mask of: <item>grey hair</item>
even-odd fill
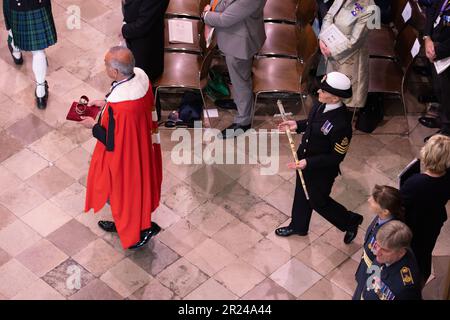
[[[134,73],[135,63],[135,59],[132,53],[128,48],[120,46],[114,46],[116,47],[112,47],[109,51],[113,56],[110,62],[110,66],[115,69],[117,69],[121,74],[126,76],[130,76]],[[128,53],[129,57],[130,57],[130,61],[125,62],[123,61],[119,61],[119,60],[115,58],[115,53],[117,53],[122,52],[120,51]]]
[[[391,221],[383,225],[378,231],[376,237],[377,242],[383,247],[393,250],[398,250],[409,247],[412,239],[412,233],[408,226],[402,222],[398,221]]]

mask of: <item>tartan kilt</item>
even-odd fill
[[[9,14],[5,14],[6,18],[8,15],[8,22],[13,34],[14,44],[23,51],[32,51],[43,50],[57,42],[57,35],[52,13],[51,7],[44,7],[36,10],[22,11],[8,10]],[[3,0],[7,2],[11,0]]]

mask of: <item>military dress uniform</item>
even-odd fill
[[[408,249],[406,254],[398,261],[390,265],[381,265],[374,259],[374,265],[379,266],[381,271],[379,279],[375,273],[369,274],[361,273],[357,275],[357,288],[353,297],[354,300],[421,300],[420,278],[418,268],[413,253]],[[370,287],[367,286],[369,281]]]
[[[382,220],[377,216],[371,223],[368,228],[364,239],[363,252],[360,263],[355,274],[355,279],[362,278],[367,275],[367,271],[373,264],[376,258],[375,254],[372,250],[375,242],[378,231],[384,224],[388,223],[395,219],[386,219]],[[353,299],[359,300],[359,297],[354,296]],[[361,287],[356,289],[357,292],[361,291]]]
[[[335,109],[325,112],[326,104],[316,104],[311,111],[307,120],[297,121],[297,133],[304,132],[301,144],[297,152],[298,158],[307,160],[307,167],[302,170],[310,200],[306,199],[299,176],[297,175],[296,189],[292,211],[292,219],[290,227],[300,234],[307,234],[313,209],[342,231],[353,230],[362,220],[362,216],[349,211],[343,206],[330,197],[331,190],[334,182],[340,171],[339,166],[346,154],[352,137],[352,129],[350,116],[344,104]]]
[[[424,35],[424,37],[430,37],[435,45],[436,61],[450,57],[450,0],[437,0],[427,11],[427,20]],[[440,74],[437,73],[434,67],[432,67],[432,72],[433,86],[436,95],[441,105],[440,109],[441,127],[442,134],[450,135],[450,93],[448,89],[450,86],[450,68],[448,68]]]

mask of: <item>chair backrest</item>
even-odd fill
[[[405,26],[398,36],[395,46],[396,55],[397,55],[399,63],[405,73],[409,68],[413,61],[415,57],[412,52],[415,46],[419,40],[419,34],[417,30],[413,27],[409,25],[405,25]],[[414,49],[419,49],[418,47]]]
[[[205,48],[203,32],[204,28],[204,24],[200,20],[196,19],[186,18],[188,17],[181,18],[177,18],[174,17],[170,18],[165,18],[165,43],[164,47],[166,51],[182,51],[196,53],[203,53]],[[188,22],[192,24],[192,33],[193,43],[170,42],[169,33],[170,35],[169,26],[169,20]]]
[[[304,63],[304,67],[301,78],[301,88],[302,94],[306,94],[305,95],[313,93],[313,91],[318,90],[318,83],[316,74],[318,66],[320,61],[320,57],[319,50],[315,50],[317,51]]]
[[[204,59],[203,59],[201,67],[199,76],[200,84],[200,88],[205,88],[207,84],[208,80],[208,72],[212,63],[212,61],[214,57],[214,53],[216,52],[217,42],[216,38],[214,35],[210,45],[210,46],[206,49]]]
[[[312,24],[317,15],[318,9],[317,0],[299,0],[296,12],[297,20],[298,23],[302,26],[306,25],[307,24]]]
[[[296,10],[299,0],[267,0],[264,9],[264,17],[265,21],[281,21],[295,23],[296,18],[295,14]]]
[[[318,43],[318,39],[311,25],[308,24],[303,27],[299,29],[299,33],[297,45],[297,50],[298,58],[304,63],[316,52],[317,52],[319,47]]]
[[[170,0],[169,5],[166,11],[166,16],[181,16],[199,19],[203,10],[204,6],[209,3],[209,0]]]

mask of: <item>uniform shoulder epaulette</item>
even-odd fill
[[[413,279],[411,271],[409,267],[405,266],[401,268],[400,272],[404,287],[405,286],[413,285],[414,283],[414,279]]]

